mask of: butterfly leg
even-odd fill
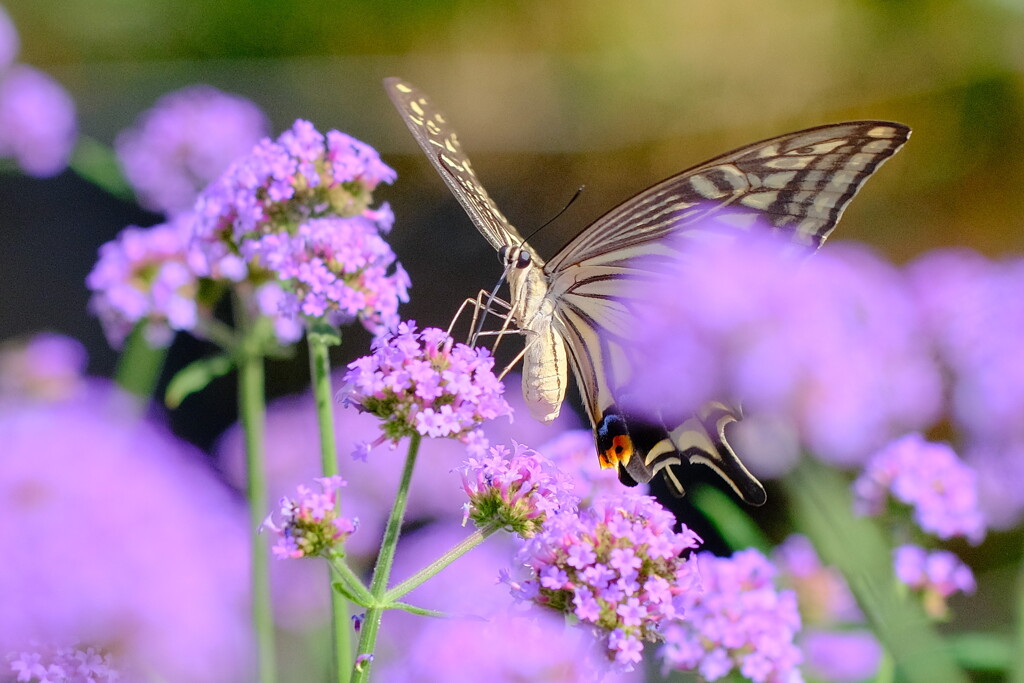
[[[472,346],[474,333],[478,325],[481,311],[486,310],[488,314],[494,315],[500,319],[505,319],[511,309],[511,305],[502,299],[492,296],[486,290],[480,290],[476,298],[466,298],[462,303],[451,321],[447,331],[450,337],[454,328],[468,306],[472,306],[473,312],[470,328],[470,334],[466,341]],[[489,307],[492,303],[497,305],[499,311]]]

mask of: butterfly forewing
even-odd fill
[[[426,95],[412,85],[397,78],[389,78],[384,81],[386,90],[412,134],[441,177],[466,211],[480,232],[496,250],[504,246],[516,246],[523,242],[522,238],[497,207],[477,178],[470,161],[463,151],[456,134],[449,125],[446,116],[435,107]]]
[[[907,141],[911,130],[902,124],[879,121],[858,121],[820,126],[769,139],[734,150],[661,181],[614,208],[581,233],[547,264],[546,271],[553,277],[572,264],[584,263],[610,253],[628,255],[629,250],[700,224],[706,218],[727,212],[730,220],[748,228],[757,219],[791,235],[798,241],[817,248],[827,238],[856,192],[871,175]]]

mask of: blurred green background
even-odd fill
[[[78,103],[81,132],[107,144],[164,92],[201,82],[250,97],[269,114],[276,134],[298,117],[308,118],[321,130],[336,127],[371,143],[399,173],[399,182],[376,193],[393,205],[398,220],[390,241],[413,278],[412,300],[402,316],[444,326],[462,299],[492,285],[500,272],[495,257],[416,148],[379,84],[384,76],[402,76],[429,92],[454,123],[482,179],[510,219],[526,234],[559,212],[580,184],[589,188],[572,208],[533,241],[548,256],[603,211],[667,175],[734,147],[791,130],[851,118],[892,119],[914,127],[911,142],[854,201],[835,237],[862,240],[900,263],[936,245],[966,245],[991,255],[1021,251],[1024,187],[1024,2],[1012,0],[938,1],[801,0],[717,3],[643,0],[592,2],[299,1],[74,0],[62,3],[12,0],[3,3],[22,35],[21,60],[52,73]],[[0,177],[0,231],[7,256],[0,270],[0,339],[49,328],[85,341],[96,373],[110,374],[116,357],[87,311],[84,278],[96,259],[96,249],[129,223],[150,225],[160,218],[105,194],[69,171],[51,180]],[[179,430],[203,444],[231,414],[232,390],[225,385],[191,401],[193,414]],[[272,365],[270,393],[293,391],[305,383],[305,360]],[[177,341],[170,370],[204,350],[195,341]],[[365,336],[352,332],[339,360],[365,352]]]

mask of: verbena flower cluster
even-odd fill
[[[30,399],[54,402],[75,397],[81,394],[84,388],[83,374],[88,360],[84,347],[77,340],[54,333],[41,333],[21,342],[8,342],[0,346],[0,401],[23,402]]]
[[[337,510],[337,491],[347,484],[340,476],[316,478],[322,492],[316,492],[305,486],[298,486],[298,499],[284,497],[278,502],[280,522],[274,522],[272,513],[266,519],[260,529],[268,529],[278,536],[272,550],[273,554],[281,559],[325,556],[341,553],[341,548],[346,540],[356,529],[358,521],[339,516]]]
[[[37,177],[50,177],[60,172],[68,165],[77,136],[77,127],[74,101],[61,85],[47,74],[30,66],[16,62],[20,46],[18,33],[7,12],[0,6],[0,157],[12,157],[25,174]]]
[[[235,281],[245,280],[258,289],[257,300],[262,313],[274,318],[278,337],[286,343],[301,337],[303,317],[324,318],[335,325],[357,317],[375,334],[397,325],[397,304],[407,300],[408,277],[380,235],[389,231],[394,219],[388,206],[370,210],[371,194],[380,182],[392,182],[396,176],[370,146],[335,130],[322,135],[308,121],[299,120],[274,141],[265,138],[247,155],[237,160],[197,199],[194,241],[201,256],[195,265],[200,275],[209,275],[218,270]]]
[[[855,683],[871,678],[877,673],[882,654],[882,646],[864,624],[864,618],[842,574],[835,568],[823,565],[808,537],[792,534],[773,550],[772,559],[780,571],[781,583],[796,592],[802,625],[796,641],[804,656],[803,670],[814,679],[844,683]]]
[[[495,524],[524,538],[529,538],[536,534],[550,515],[562,510],[572,511],[577,505],[572,482],[544,456],[521,444],[514,443],[512,453],[504,446],[491,447],[487,455],[469,458],[459,469],[464,490],[469,498],[465,508],[465,519],[472,519],[477,527]]]
[[[77,126],[74,102],[65,89],[47,74],[28,65],[16,64],[0,73],[0,157],[13,157],[23,172],[36,177],[54,176],[68,166],[77,136]]]
[[[126,178],[133,188],[140,203],[151,210],[171,215],[192,210],[198,193],[214,180],[237,158],[249,152],[268,132],[268,121],[258,106],[243,97],[222,92],[210,86],[196,85],[164,95],[129,128],[118,134],[115,144],[117,155]]]
[[[734,669],[746,678],[757,683],[796,683],[803,680],[799,667],[803,657],[793,641],[801,626],[796,597],[792,591],[776,589],[773,582],[776,572],[774,566],[756,550],[749,549],[735,553],[731,558],[721,558],[702,552],[697,555],[701,589],[684,591],[679,606],[682,618],[671,621],[663,628],[665,644],[660,651],[667,669],[696,670],[708,681],[718,680]]]
[[[54,683],[113,683],[125,680],[111,655],[102,653],[91,647],[85,648],[65,647],[50,651],[46,649],[41,650],[11,652],[7,657],[10,673],[16,674],[14,681],[23,682]]]
[[[894,564],[897,577],[910,587],[922,593],[926,611],[935,618],[945,617],[949,611],[945,599],[958,592],[973,594],[976,587],[973,572],[954,553],[944,550],[930,551],[918,546],[906,545],[894,549]]]
[[[940,409],[941,387],[913,301],[897,270],[862,248],[831,244],[811,258],[795,253],[792,241],[760,230],[739,231],[712,223],[697,227],[666,247],[674,248],[680,257],[668,267],[665,258],[637,261],[633,267],[650,270],[651,277],[638,279],[628,302],[636,307],[636,322],[621,333],[631,338],[631,352],[644,360],[634,381],[643,391],[633,391],[635,409],[661,415],[671,406],[671,419],[691,414],[707,402],[726,397],[741,403],[746,414],[776,417],[788,425],[814,454],[836,464],[855,465],[894,436],[929,425]]]
[[[0,658],[10,652],[41,652],[32,642],[59,648],[84,644],[116,654],[122,671],[142,669],[161,680],[219,683],[246,669],[250,648],[245,599],[248,572],[244,509],[211,471],[203,455],[137,415],[137,404],[107,388],[57,403],[32,402],[0,407],[0,431],[4,436],[4,463],[0,471],[0,542],[6,549],[0,568]]]
[[[860,514],[879,514],[883,508],[888,491],[896,499],[912,507],[915,521],[924,530],[943,540],[961,536],[976,544],[985,537],[985,521],[979,506],[976,477],[972,469],[961,461],[950,447],[944,444],[926,442],[920,434],[911,434],[893,442],[873,456],[854,484],[855,508]]]
[[[682,615],[687,593],[697,589],[696,563],[681,556],[701,543],[697,535],[684,526],[680,532],[674,532],[675,518],[652,498],[622,491],[619,495],[596,498],[590,506],[549,517],[538,534],[527,541],[516,557],[527,573],[521,581],[511,575],[504,576],[516,597],[576,618],[581,624],[590,627],[617,666],[627,669],[641,661],[644,643],[658,640],[664,622]]]
[[[149,343],[158,347],[167,346],[179,330],[194,331],[200,314],[199,302],[200,280],[189,263],[188,246],[193,225],[192,214],[183,214],[167,223],[148,228],[130,227],[123,229],[116,239],[101,246],[97,263],[86,279],[87,286],[93,293],[90,303],[91,310],[99,317],[111,346],[120,347],[126,337],[140,321],[145,321],[144,332]]]
[[[1024,258],[992,260],[965,248],[930,251],[909,265],[908,272],[934,346],[948,380],[949,412],[951,420],[963,437],[963,446],[958,449],[966,461],[978,472],[981,502],[990,526],[1002,529],[1018,523],[1024,515],[1024,489],[1017,483],[1024,478],[1024,392],[1024,367],[1019,342],[1024,333]]]
[[[486,441],[477,427],[484,421],[512,414],[502,395],[505,386],[493,374],[493,359],[487,350],[457,343],[443,330],[428,327],[418,333],[413,322],[400,323],[395,332],[379,337],[373,342],[371,354],[350,363],[343,380],[346,384],[340,393],[344,403],[384,419],[381,436],[375,442],[361,444],[354,455],[363,460],[371,448],[386,441],[395,443],[403,437],[419,434],[423,436],[457,438],[467,443],[477,454],[485,451]]]

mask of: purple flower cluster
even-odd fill
[[[283,497],[279,503],[280,524],[273,522],[272,515],[268,515],[260,529],[271,529],[278,537],[272,549],[274,555],[282,559],[336,555],[343,554],[340,547],[355,530],[359,521],[337,516],[337,491],[347,483],[339,476],[316,478],[322,490],[318,493],[305,486],[298,486],[298,499]]]
[[[49,177],[57,174],[67,166],[77,137],[77,128],[74,102],[65,89],[46,73],[24,64],[15,64],[0,73],[0,157],[13,157],[24,172],[34,177]]]
[[[774,549],[772,559],[785,578],[787,584],[797,593],[800,610],[805,622],[817,624],[843,622],[859,622],[863,620],[863,616],[842,574],[836,568],[823,565],[816,551],[808,538],[794,533]]]
[[[626,301],[636,306],[637,323],[617,332],[629,338],[636,355],[647,360],[637,368],[635,408],[657,414],[670,405],[682,415],[695,411],[707,401],[728,398],[741,402],[746,413],[777,418],[790,425],[814,454],[838,464],[855,464],[895,435],[931,424],[940,406],[940,378],[930,359],[914,305],[897,270],[863,249],[836,244],[806,260],[797,260],[791,241],[759,232],[729,230],[713,223],[696,228],[670,247],[678,251],[679,259],[637,260],[633,267],[650,270],[651,277],[637,279],[639,291]]]
[[[883,510],[887,492],[891,492],[894,498],[912,507],[914,511],[914,519],[921,528],[943,540],[963,536],[977,545],[985,536],[985,520],[979,506],[976,476],[973,470],[959,459],[951,448],[944,444],[927,442],[920,434],[910,434],[891,443],[872,457],[864,471],[854,483],[855,508],[858,513],[877,515]]]
[[[810,541],[805,536],[793,534],[774,550],[772,558],[782,575],[783,583],[795,591],[803,625],[797,643],[804,655],[804,669],[816,679],[841,683],[857,683],[875,675],[881,662],[882,648],[872,633],[863,627],[864,618],[842,574],[835,568],[823,565]]]
[[[322,135],[307,121],[299,120],[274,141],[263,139],[249,154],[235,161],[197,200],[194,241],[202,258],[195,263],[200,274],[207,275],[219,270],[236,281],[247,280],[261,288],[257,298],[263,313],[274,317],[281,341],[295,341],[302,333],[301,316],[325,317],[334,325],[358,317],[376,334],[397,324],[397,303],[407,300],[409,279],[380,235],[389,231],[394,218],[387,204],[375,210],[369,208],[373,191],[380,182],[391,182],[397,177],[370,146],[335,130]]]
[[[1018,483],[1024,475],[1024,359],[1020,351],[1020,342],[1024,333],[1024,258],[993,261],[966,249],[947,249],[928,253],[910,265],[908,272],[936,350],[948,380],[949,411],[952,421],[964,436],[963,456],[978,471],[982,505],[989,521],[995,528],[1007,528],[1019,522],[1024,512],[1024,493]]]
[[[17,31],[6,10],[0,7],[0,71],[4,70],[14,62],[20,48],[20,40]]]
[[[972,571],[952,552],[942,550],[930,551],[915,545],[903,545],[894,550],[894,565],[897,577],[911,588],[922,592],[926,611],[935,618],[944,618],[949,611],[945,599],[957,592],[970,594],[974,593],[976,586]]]
[[[189,263],[188,247],[193,221],[192,214],[182,214],[167,223],[148,228],[130,227],[124,229],[116,239],[101,246],[97,263],[86,279],[87,286],[93,293],[89,307],[100,319],[111,346],[119,347],[137,323],[144,321],[147,340],[156,347],[169,345],[175,331],[195,329],[200,312],[198,301],[199,280]]]
[[[137,405],[108,394],[107,400],[70,401],[54,404],[35,403],[0,407],[0,434],[4,435],[4,465],[0,470],[0,541],[6,552],[0,567],[0,654],[38,651],[32,641],[60,647],[83,644],[116,654],[125,671],[143,667],[149,676],[169,681],[219,682],[243,679],[251,652],[245,604],[248,571],[244,509],[214,475],[202,454],[137,416]]]
[[[708,681],[717,680],[736,668],[742,676],[758,683],[795,683],[803,680],[799,668],[803,655],[792,641],[802,625],[793,591],[775,589],[773,582],[776,571],[772,564],[755,549],[737,552],[732,558],[720,558],[707,553],[698,553],[697,560],[702,588],[683,592],[680,608],[682,618],[671,621],[663,628],[665,644],[660,650],[666,669],[697,670]]]
[[[86,351],[77,340],[54,333],[40,333],[22,343],[6,343],[0,347],[0,401],[7,400],[18,402],[28,399],[37,399],[50,402],[73,398],[81,394],[84,382],[83,375],[87,361]]]
[[[571,480],[542,455],[523,445],[513,442],[514,450],[510,453],[505,446],[492,447],[487,455],[471,457],[459,468],[464,489],[469,498],[465,508],[465,519],[472,519],[477,528],[495,524],[524,538],[530,538],[539,531],[547,517],[561,510],[573,511],[577,504]]]
[[[16,674],[14,681],[23,682],[54,683],[113,683],[124,680],[123,673],[115,664],[111,655],[102,653],[90,647],[85,649],[66,647],[51,651],[43,650],[12,652],[7,657],[9,664],[9,672]]]
[[[617,496],[598,497],[589,507],[550,516],[539,533],[527,541],[516,557],[528,575],[521,582],[510,575],[504,576],[517,598],[572,616],[591,628],[612,661],[626,671],[641,660],[644,643],[657,640],[663,623],[682,615],[687,594],[697,589],[697,574],[694,562],[681,557],[682,552],[698,547],[700,537],[684,526],[680,532],[674,532],[675,518],[652,498],[631,492],[622,492]]]
[[[356,459],[364,459],[371,448],[387,440],[397,444],[398,439],[418,433],[423,436],[457,438],[470,445],[476,453],[483,453],[487,442],[477,428],[484,421],[512,414],[502,395],[505,386],[493,375],[493,359],[485,349],[457,343],[443,330],[429,327],[417,333],[415,323],[407,322],[399,325],[396,331],[377,338],[373,344],[371,354],[350,363],[343,380],[346,385],[340,392],[344,403],[384,419],[382,435],[375,443],[362,445],[355,453]]]
[[[198,193],[221,174],[235,159],[249,152],[268,132],[268,123],[262,112],[254,103],[240,96],[225,93],[209,86],[197,85],[164,95],[128,129],[117,135],[115,148],[126,178],[135,191],[140,203],[148,209],[170,215],[192,210]]]

